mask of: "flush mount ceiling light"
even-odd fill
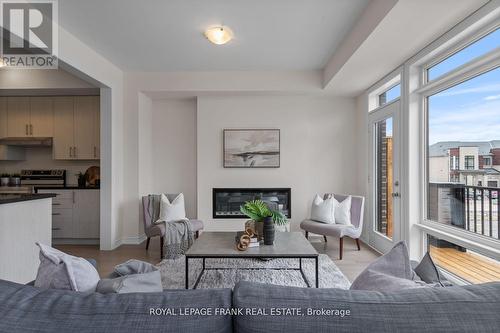
[[[205,31],[205,35],[208,40],[213,43],[218,45],[222,45],[225,44],[230,41],[233,37],[233,33],[229,27],[225,26],[215,26],[209,28]]]

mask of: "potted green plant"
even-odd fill
[[[10,178],[10,174],[4,173],[0,175],[0,186],[4,187],[9,186]]]
[[[85,175],[81,172],[80,171],[77,175],[78,179],[78,187],[83,188],[87,187],[86,186],[86,180],[87,182]]]
[[[254,221],[254,231],[258,234],[259,238],[264,237],[264,245],[272,245],[274,241],[275,228],[274,225],[284,225],[288,222],[286,216],[281,212],[277,210],[271,210],[267,204],[261,200],[253,200],[247,202],[240,207],[240,211]]]
[[[20,186],[21,184],[20,174],[12,174],[10,177],[10,185],[13,186]]]

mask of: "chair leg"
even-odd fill
[[[305,238],[308,239],[308,231],[305,231]]]
[[[163,258],[163,251],[164,241],[164,237],[160,237],[160,252],[161,258],[160,257],[161,261]]]
[[[325,235],[323,237],[326,244],[327,240],[327,237]]]
[[[342,236],[339,240],[339,259],[342,260],[343,252],[343,238]]]
[[[195,233],[195,239],[198,239],[200,234],[198,229]]]
[[[360,251],[360,246],[359,239],[357,238],[355,239],[358,251]]]
[[[147,240],[146,246],[146,250],[148,250],[150,242],[150,237],[148,237]]]

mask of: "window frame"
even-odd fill
[[[423,82],[428,83],[433,82],[447,76],[451,72],[456,70],[469,64],[477,59],[481,58],[486,55],[493,51],[493,50],[481,56],[472,59],[464,64],[459,66],[454,69],[439,76],[432,80],[429,80],[428,73],[430,69],[454,55],[460,52],[483,38],[499,29],[500,29],[500,23],[498,23],[487,27],[469,38],[465,38],[459,42],[454,46],[449,48],[445,51],[428,62],[423,66]]]
[[[464,158],[464,170],[474,170],[475,168],[475,157],[472,155],[465,155]],[[473,161],[472,162],[472,163],[469,162]]]
[[[405,62],[402,82],[403,115],[402,126],[404,146],[403,165],[404,173],[402,177],[407,184],[402,192],[404,217],[407,221],[405,238],[409,244],[410,256],[422,257],[427,247],[425,234],[429,234],[449,241],[500,261],[500,241],[489,237],[468,232],[462,229],[432,221],[427,219],[428,175],[428,131],[427,98],[435,94],[496,68],[500,66],[500,49],[498,48],[478,57],[431,81],[426,80],[427,68],[431,65],[436,64],[490,32],[500,25],[500,7],[496,4],[491,2],[486,4],[446,33]]]

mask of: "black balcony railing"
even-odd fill
[[[475,186],[453,183],[429,183],[429,203],[428,215],[429,219],[440,223],[453,225],[475,233],[494,238],[500,239],[500,188]]]

